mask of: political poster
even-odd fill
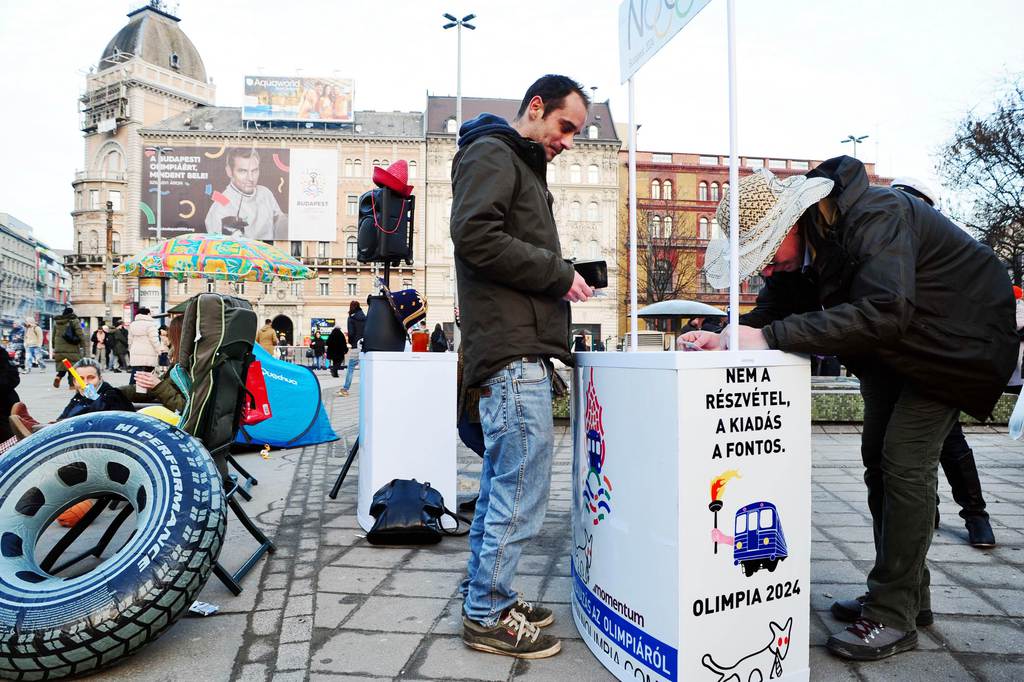
[[[299,77],[245,76],[242,116],[244,120],[343,123],[354,122],[353,98],[354,94],[354,81],[349,79],[318,77]]]

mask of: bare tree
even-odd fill
[[[938,170],[946,185],[958,192],[961,200],[951,211],[953,217],[963,223],[978,239],[992,248],[1012,269],[1014,282],[1020,284],[1024,275],[1024,81],[1019,77],[1008,85],[1007,90],[997,102],[991,113],[981,117],[972,112],[959,122],[952,138],[941,150]]]
[[[693,236],[685,233],[681,212],[669,208],[637,210],[637,265],[638,299],[647,304],[663,301],[695,297],[699,275],[695,257],[697,241]]]

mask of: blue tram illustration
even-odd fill
[[[770,572],[774,571],[779,562],[788,556],[788,550],[780,519],[775,505],[765,500],[748,504],[738,510],[735,515],[734,564],[742,566],[746,576],[750,576],[763,567]]]

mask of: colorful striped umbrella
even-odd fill
[[[175,237],[161,242],[122,262],[115,270],[116,274],[136,275],[140,277],[170,277],[180,281],[186,278],[203,278],[238,282],[247,281],[270,283],[276,279],[289,280],[301,280],[315,278],[315,271],[274,246],[257,240],[220,234],[189,234]]]

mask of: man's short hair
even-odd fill
[[[269,319],[265,319],[265,324],[269,325],[273,324],[272,323],[271,319],[267,318]]]
[[[226,155],[226,162],[228,169],[233,170],[234,166],[235,160],[240,159],[246,159],[255,157],[259,161],[259,156],[258,151],[254,148],[249,147],[247,148],[230,148]]]
[[[547,74],[535,81],[528,89],[520,105],[516,118],[521,118],[525,113],[530,102],[535,96],[539,96],[544,103],[544,110],[543,117],[546,118],[551,112],[556,111],[564,106],[565,98],[574,92],[580,96],[585,106],[589,108],[590,100],[580,84],[574,80],[566,76],[554,74]]]
[[[92,367],[96,372],[98,377],[102,377],[102,367],[100,363],[93,359],[89,358],[83,358],[74,363],[74,368],[78,369],[86,367]]]
[[[138,310],[138,314],[150,315],[150,309],[147,307],[140,307]]]

